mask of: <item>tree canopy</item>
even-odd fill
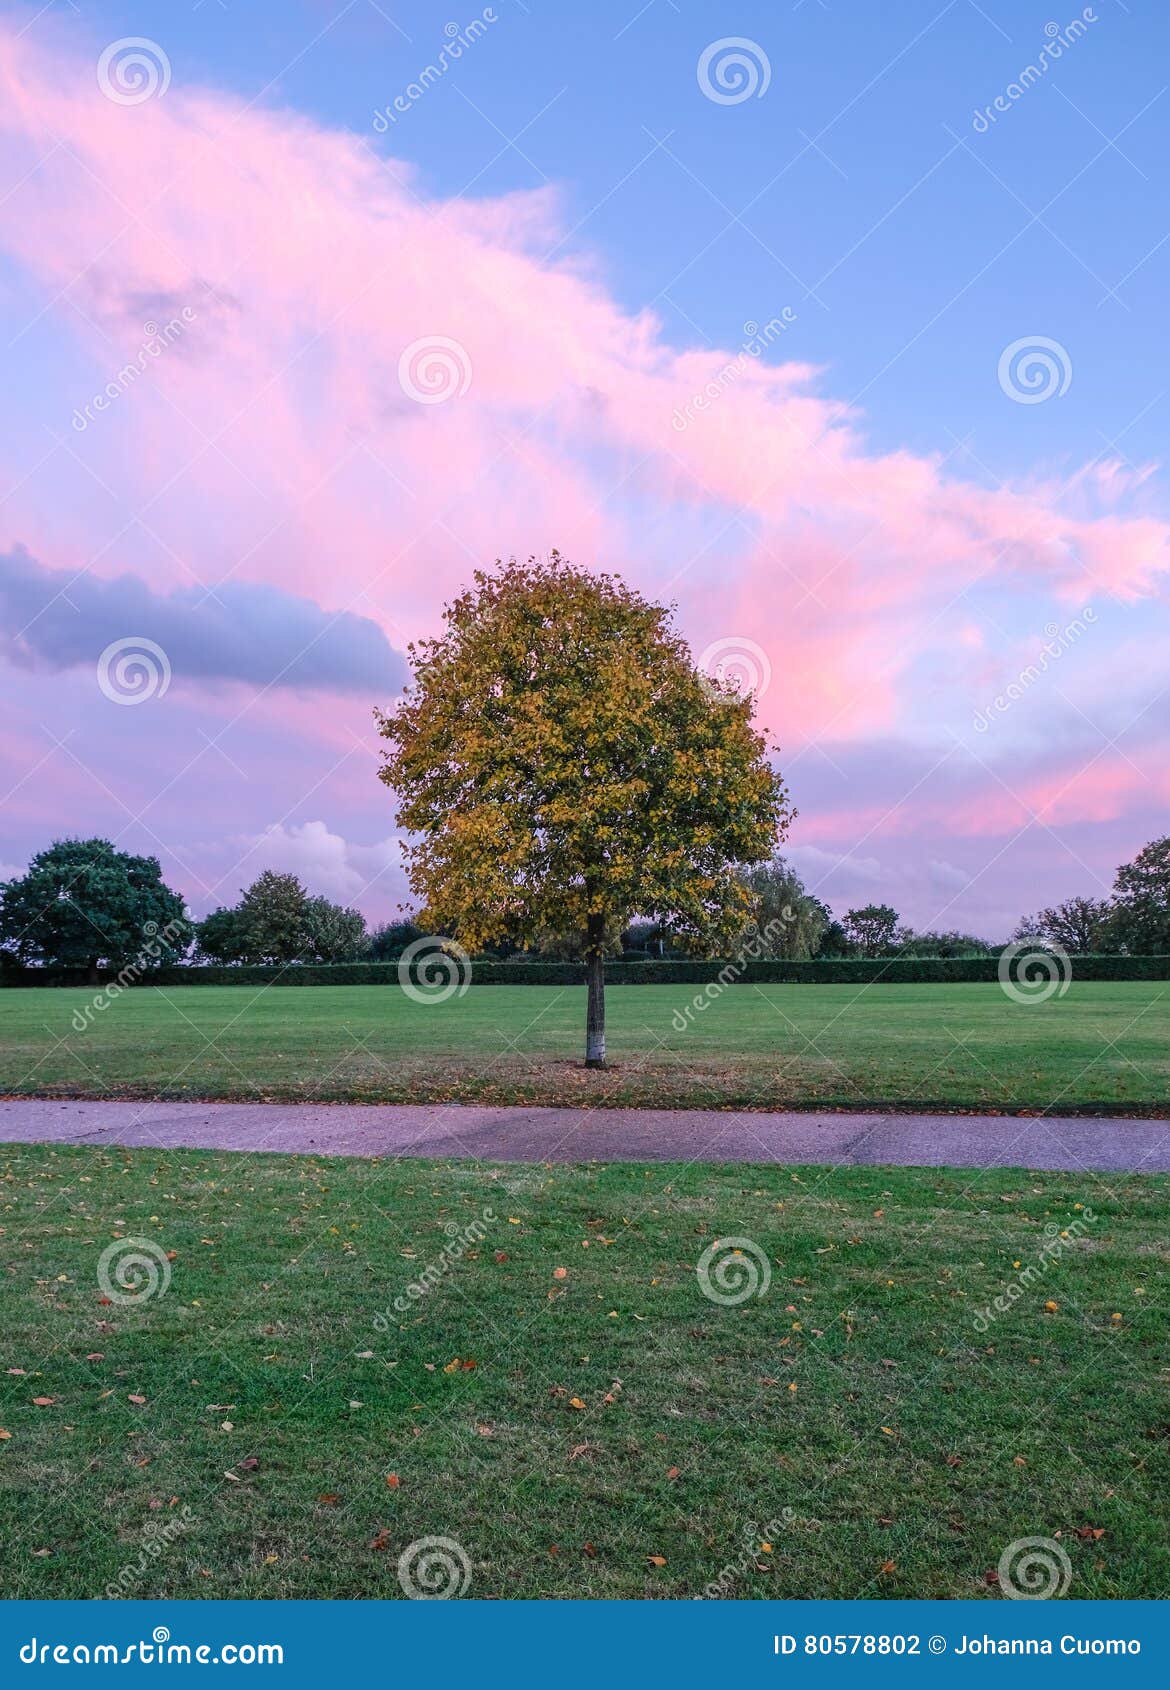
[[[179,960],[190,944],[193,928],[185,914],[183,900],[163,882],[159,859],[121,852],[108,840],[95,838],[59,840],[33,858],[27,872],[0,886],[0,944],[20,962],[67,968],[83,968],[93,975],[101,967],[118,970],[140,960],[143,968]]]
[[[600,961],[608,932],[620,932],[635,915],[665,920],[687,945],[711,955],[732,942],[750,911],[750,898],[736,866],[768,859],[791,818],[786,788],[753,724],[754,699],[697,672],[686,643],[672,628],[670,610],[648,601],[612,574],[587,572],[553,554],[549,559],[499,564],[445,608],[446,632],[409,648],[413,679],[397,708],[377,715],[387,745],[380,777],[398,796],[397,824],[413,836],[406,846],[410,885],[423,904],[419,920],[448,932],[470,951],[503,937],[535,945],[548,935],[585,933],[587,961]]]

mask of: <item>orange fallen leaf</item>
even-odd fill
[[[569,1406],[576,1410],[584,1410],[586,1406],[585,1402],[578,1397],[573,1396],[569,1402]]]
[[[32,1399],[35,1406],[49,1406],[53,1404],[56,1399],[50,1396],[39,1396]]]
[[[371,1549],[380,1551],[388,1548],[391,1540],[389,1530],[382,1527],[369,1542],[368,1547]]]
[[[389,1488],[394,1489],[400,1488],[401,1481],[397,1473],[390,1473],[386,1478],[386,1483]]]
[[[10,1440],[13,1435],[10,1430],[0,1428],[0,1441]]]
[[[320,1504],[330,1507],[336,1505],[338,1498],[338,1493],[320,1493],[317,1499]]]
[[[895,1561],[889,1559],[882,1562],[879,1567],[879,1572],[883,1574],[893,1574],[896,1570],[896,1565]]]
[[[559,1280],[567,1279],[568,1270],[562,1266],[558,1266],[553,1271],[553,1278]]]
[[[676,1466],[672,1466],[668,1469],[666,1477],[670,1480],[676,1480],[680,1475],[680,1469]]]
[[[667,1563],[666,1558],[660,1555],[651,1555],[647,1557],[649,1564],[658,1567],[664,1567]]]
[[[127,1400],[137,1405],[144,1405],[147,1399],[143,1395],[135,1394],[129,1394]]]

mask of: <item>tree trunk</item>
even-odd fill
[[[604,916],[591,914],[588,919],[588,931],[586,951],[587,1005],[586,1050],[585,1067],[600,1069],[606,1066],[604,987]]]

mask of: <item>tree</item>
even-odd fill
[[[357,909],[340,906],[323,897],[308,897],[304,910],[304,925],[307,959],[324,963],[354,961],[363,954],[368,942],[364,917]]]
[[[837,958],[849,956],[856,949],[843,923],[836,918],[830,906],[821,900],[814,900],[821,915],[824,924],[821,937],[817,947],[813,954],[815,958]]]
[[[755,954],[761,957],[799,960],[811,957],[819,948],[827,923],[823,906],[806,892],[798,874],[778,855],[770,861],[746,870],[743,877],[753,904],[752,920],[757,930],[754,943]]]
[[[384,924],[374,930],[369,936],[367,953],[372,961],[396,961],[410,944],[424,936],[422,928],[408,919]]]
[[[955,931],[928,931],[920,933],[908,931],[902,936],[898,954],[909,957],[950,958],[977,957],[992,954],[994,947],[986,941],[974,936]]]
[[[193,930],[180,897],[163,883],[159,860],[120,852],[109,840],[59,840],[33,858],[26,873],[0,886],[0,943],[21,962],[64,968],[84,968],[92,981],[102,967],[116,971],[139,962],[143,968],[176,961],[187,951]]]
[[[1110,937],[1131,954],[1159,954],[1170,952],[1170,835],[1152,841],[1141,850],[1132,862],[1119,868],[1115,877],[1113,906],[1110,918]]]
[[[899,935],[899,916],[890,905],[871,905],[847,911],[845,924],[846,932],[855,946],[868,958],[890,954],[897,946]]]
[[[1058,905],[1045,908],[1021,923],[1014,936],[1016,940],[1036,937],[1054,944],[1070,954],[1091,952],[1102,948],[1112,911],[1109,901],[1075,896]]]
[[[421,919],[446,930],[470,951],[505,934],[526,945],[551,932],[583,931],[587,986],[586,1066],[604,1067],[604,948],[607,931],[620,931],[635,914],[665,920],[695,948],[711,952],[733,941],[748,909],[748,894],[734,867],[766,859],[791,820],[786,789],[752,723],[753,699],[697,673],[687,644],[672,629],[669,610],[646,600],[612,574],[590,574],[553,554],[548,561],[499,564],[445,608],[446,632],[410,648],[413,679],[397,709],[376,715],[388,746],[379,776],[398,796],[398,825],[414,836],[405,846],[411,887],[425,904]]]
[[[198,924],[196,931],[197,954],[200,959],[219,964],[234,964],[245,960],[246,940],[238,909],[219,907]]]
[[[243,894],[236,913],[242,933],[244,960],[250,963],[278,965],[294,962],[302,957],[308,946],[306,890],[297,876],[265,869]]]

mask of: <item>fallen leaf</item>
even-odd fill
[[[578,1397],[573,1396],[569,1401],[569,1406],[576,1410],[584,1410],[586,1406],[585,1402]]]
[[[320,1494],[317,1499],[320,1504],[331,1507],[337,1504],[338,1498],[338,1493],[329,1492]]]
[[[380,1551],[388,1548],[391,1540],[391,1535],[388,1529],[382,1527],[369,1542],[368,1548]]]
[[[229,1480],[236,1483],[240,1482],[238,1475],[234,1472],[226,1469],[223,1474],[224,1477]]]
[[[99,1362],[105,1360],[104,1353],[100,1352],[92,1352],[86,1355],[85,1360],[92,1362]]]
[[[1096,1541],[1105,1535],[1105,1529],[1089,1526],[1075,1527],[1075,1536],[1080,1539]]]
[[[667,1472],[667,1478],[672,1481],[678,1478],[681,1470],[676,1466],[671,1466]]]
[[[553,1278],[559,1280],[563,1280],[567,1277],[568,1271],[564,1266],[559,1266],[553,1269]]]
[[[896,1563],[892,1560],[884,1560],[879,1567],[879,1573],[886,1574],[893,1574],[896,1570]]]
[[[0,1428],[0,1441],[10,1440],[13,1435],[9,1430]]]
[[[134,1394],[129,1394],[127,1400],[132,1403],[140,1406],[145,1404],[147,1400],[144,1395]]]
[[[390,1473],[386,1478],[386,1483],[389,1488],[394,1489],[400,1488],[401,1481],[397,1473]]]
[[[255,1457],[248,1457],[238,1463],[239,1471],[254,1471],[260,1466],[259,1459]]]
[[[650,1564],[656,1567],[664,1567],[667,1563],[666,1558],[660,1555],[650,1555],[646,1558]]]
[[[39,1396],[32,1399],[34,1405],[39,1406],[52,1406],[56,1399],[50,1396]]]
[[[595,1558],[597,1552],[595,1547],[592,1542],[586,1541],[583,1546],[583,1553],[590,1558]]]

